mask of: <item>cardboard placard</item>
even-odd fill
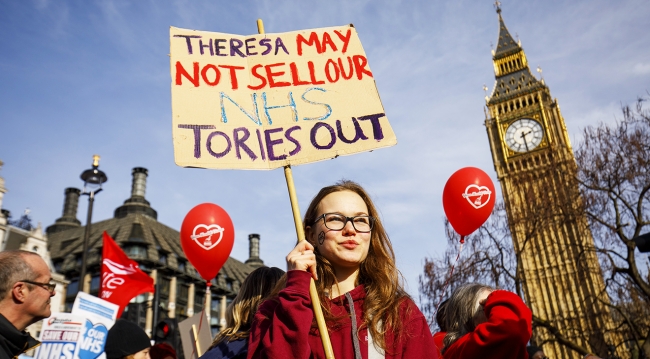
[[[212,337],[209,323],[207,317],[204,312],[200,312],[178,324],[179,327],[181,340],[185,357],[185,359],[197,359],[205,353],[212,343]]]
[[[234,169],[269,169],[318,161],[395,145],[397,140],[384,112],[366,56],[355,28],[350,25],[275,34],[240,35],[170,28],[172,120],[175,161],[177,165],[187,167]]]
[[[54,313],[51,317],[44,319],[39,339],[42,343],[36,350],[34,359],[49,359],[53,358],[70,359],[105,359],[104,348],[108,332],[115,322],[118,306],[86,293],[79,291],[73,305],[72,313]]]
[[[107,319],[112,323],[117,320],[117,314],[119,310],[119,306],[100,298],[81,291],[77,293],[71,312],[75,314],[87,316],[95,316]]]

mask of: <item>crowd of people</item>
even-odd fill
[[[277,268],[262,267],[252,271],[242,285],[239,293],[227,309],[225,326],[201,359],[326,358],[325,351],[312,306],[310,284],[314,279],[335,358],[373,359],[426,358],[495,358],[548,359],[540,348],[528,346],[532,332],[532,313],[520,297],[513,293],[474,283],[459,286],[439,307],[436,318],[440,331],[432,335],[427,320],[404,289],[396,266],[393,248],[373,201],[361,186],[351,181],[343,181],[320,190],[309,205],[303,221],[306,240],[299,242],[286,256],[287,272]],[[25,251],[0,251],[0,359],[14,358],[39,344],[24,330],[27,326],[50,316],[49,300],[55,293],[48,267],[41,257],[34,253]],[[176,351],[166,344],[152,346],[149,338],[141,327],[120,318],[108,332],[105,347],[106,359],[177,359]]]

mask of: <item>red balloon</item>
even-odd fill
[[[489,176],[483,170],[473,167],[465,167],[455,172],[448,180],[444,188],[443,195],[443,204],[445,212],[450,223],[456,232],[462,236],[466,236],[470,234],[480,227],[489,217],[495,204],[495,190],[494,185]]]
[[[235,234],[232,220],[226,211],[218,205],[210,203],[203,203],[192,208],[184,218],[181,228],[180,236],[182,249],[188,259],[206,281],[213,280],[228,258],[233,248]]]

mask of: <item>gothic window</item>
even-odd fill
[[[142,258],[146,259],[148,256],[147,251],[147,247],[146,245],[136,244],[128,244],[124,246],[124,251],[129,257],[142,259]]]
[[[170,286],[171,282],[169,278],[163,277],[162,276],[158,277],[159,282],[160,280],[158,287],[160,291],[160,296],[165,299],[169,298],[170,290]]]
[[[99,291],[100,287],[100,277],[98,276],[93,276],[90,283],[90,294],[92,294],[97,295]]]
[[[189,286],[186,284],[179,281],[177,287],[176,303],[186,304],[188,303],[189,293]]]
[[[188,318],[187,313],[187,307],[184,305],[182,305],[176,304],[176,308],[175,312],[177,314],[175,315],[179,322],[180,321],[181,321]]]
[[[159,251],[159,263],[164,264],[162,265],[167,265],[167,253],[163,252],[164,251]]]
[[[79,283],[78,279],[75,279],[68,284],[66,293],[66,297],[70,297],[74,298],[76,295],[78,291],[79,287]]]
[[[194,311],[197,312],[201,311],[203,309],[205,296],[205,291],[204,291],[200,289],[195,289],[194,306]]]

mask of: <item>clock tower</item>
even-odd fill
[[[594,241],[584,214],[580,209],[581,203],[578,187],[575,181],[576,165],[565,124],[557,100],[553,99],[543,79],[539,80],[531,74],[526,56],[520,42],[513,39],[505,25],[498,2],[499,41],[492,53],[496,81],[491,94],[486,97],[487,109],[485,122],[495,168],[502,191],[515,250],[519,259],[517,271],[527,304],[536,318],[532,342],[543,345],[544,352],[551,358],[579,358],[578,353],[561,344],[573,343],[602,357],[608,355],[608,345],[620,343],[615,337],[613,321],[606,305],[609,303],[600,266],[595,251]],[[553,335],[553,328],[559,330],[561,337]]]

